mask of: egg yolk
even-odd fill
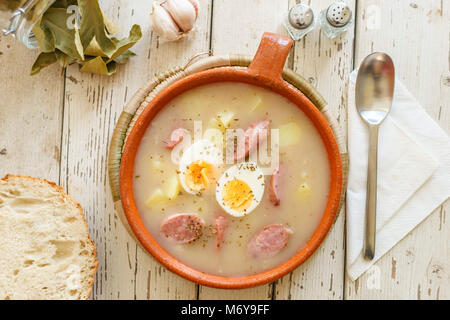
[[[185,177],[186,184],[192,191],[198,192],[207,189],[211,182],[214,178],[214,169],[213,165],[209,163],[202,160],[194,162],[189,165],[186,170]]]
[[[253,196],[252,191],[248,184],[241,180],[236,179],[228,181],[223,187],[222,194],[222,199],[225,206],[229,208],[238,212],[245,212],[250,206],[253,200]]]

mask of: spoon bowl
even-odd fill
[[[384,53],[377,52],[371,54],[364,59],[359,69],[356,82],[355,99],[357,109],[361,117],[369,125],[369,149],[366,198],[366,217],[363,253],[365,259],[372,260],[375,254],[376,216],[377,186],[377,178],[378,128],[388,114],[392,106],[395,78],[395,73],[393,61],[388,55]]]
[[[363,119],[370,124],[375,125],[381,124],[389,112],[392,104],[395,74],[394,67],[392,60],[388,55],[384,53],[377,52],[371,54],[364,59],[359,68],[356,85],[356,103],[359,114]]]

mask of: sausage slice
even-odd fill
[[[238,146],[235,155],[235,160],[239,161],[246,158],[250,153],[253,153],[262,142],[267,139],[269,127],[270,122],[268,120],[265,120],[252,124],[249,127],[245,132],[245,141],[243,146]]]
[[[272,174],[269,186],[269,198],[272,203],[276,206],[280,205],[280,193],[279,189],[280,177],[280,169],[279,167],[275,169],[274,170]]]
[[[178,243],[187,243],[193,241],[197,239],[202,235],[205,222],[197,214],[191,213],[184,213],[180,214],[177,214],[170,217],[163,222],[160,227],[160,231],[162,235],[173,240]]]
[[[273,224],[265,227],[258,233],[253,237],[248,245],[248,253],[251,257],[256,258],[269,258],[275,255],[285,248],[288,242],[289,234],[292,232],[287,228],[280,224]]]
[[[216,245],[217,249],[220,249],[221,247],[225,232],[228,226],[229,222],[228,218],[222,215],[218,215],[215,219],[216,239]]]
[[[170,150],[171,150],[182,141],[185,130],[184,128],[178,128],[174,130],[173,130],[170,137],[169,141],[166,141],[165,144],[166,148]]]

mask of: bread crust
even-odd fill
[[[78,210],[86,229],[87,237],[91,244],[93,249],[92,256],[94,258],[95,262],[94,268],[92,274],[88,277],[90,278],[89,283],[89,290],[86,295],[88,301],[92,292],[93,286],[98,268],[97,251],[96,247],[90,236],[89,232],[89,228],[81,205],[76,201],[68,194],[64,191],[62,187],[51,181],[44,179],[29,176],[10,174],[6,174],[1,180],[6,182],[10,179],[26,179],[48,184],[51,187],[57,191],[61,196],[63,198],[67,200],[73,204]]]

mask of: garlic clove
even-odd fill
[[[176,23],[168,12],[161,5],[158,1],[153,1],[153,10],[150,16],[153,31],[158,35],[163,38],[169,41],[174,41],[179,39],[181,35],[181,31]]]
[[[194,6],[196,14],[196,19],[198,16],[199,4],[198,0],[187,0]]]
[[[166,0],[163,5],[167,10],[175,21],[179,27],[183,32],[187,32],[191,30],[194,26],[196,19],[197,15],[196,10],[194,4],[187,0]]]

